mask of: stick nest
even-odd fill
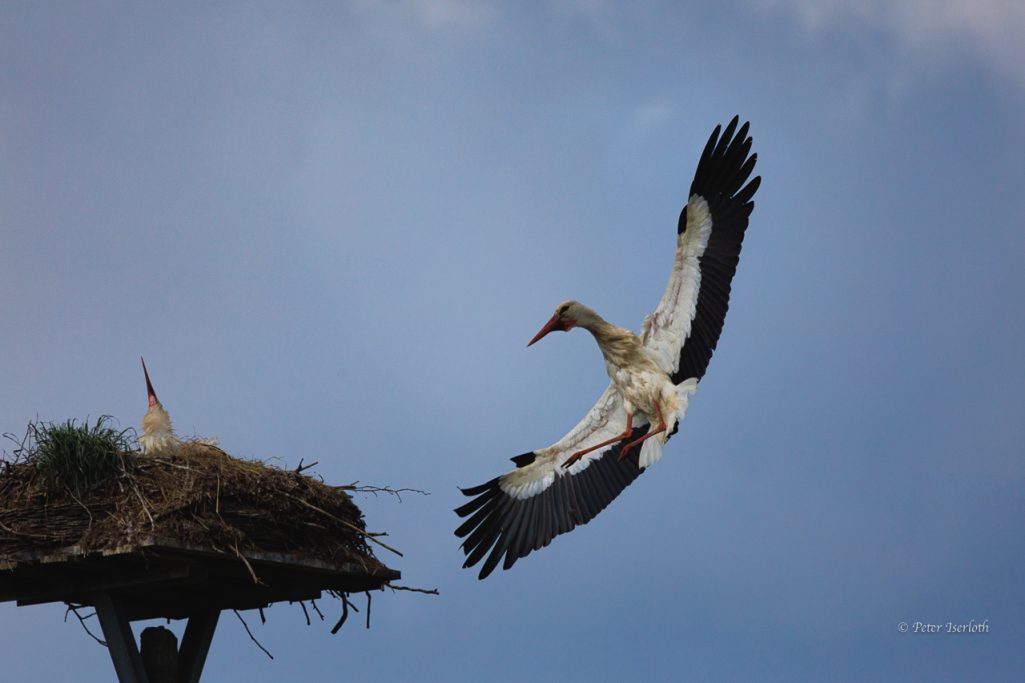
[[[382,567],[367,545],[364,517],[344,487],[334,487],[301,473],[234,457],[217,447],[197,441],[185,442],[175,452],[152,457],[130,449],[127,433],[108,429],[101,418],[94,427],[73,424],[33,424],[11,459],[0,465],[0,556],[72,548],[81,553],[141,544],[145,539],[159,538],[235,555],[249,551],[277,552],[334,563],[356,562],[371,570]],[[56,453],[40,447],[48,440],[58,443]]]

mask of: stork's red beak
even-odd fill
[[[559,313],[556,313],[544,326],[527,345],[528,347],[532,345],[548,334],[553,331],[566,331],[569,329],[562,319]]]
[[[142,364],[146,381],[148,396],[149,408],[159,403],[156,395],[151,383],[145,364],[144,359],[140,357]]]

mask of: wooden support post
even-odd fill
[[[179,683],[179,659],[177,639],[173,632],[162,626],[144,628],[140,636],[140,654],[149,679],[149,683]]]
[[[104,636],[120,683],[149,683],[135,639],[120,599],[108,592],[94,594],[94,603]]]
[[[164,683],[169,680],[178,683],[199,683],[220,614],[220,610],[212,610],[191,616],[188,620],[180,650],[173,632],[161,627],[149,627],[142,632],[142,655],[137,645],[121,600],[107,592],[94,595],[94,602],[107,645],[120,683]]]
[[[179,653],[179,675],[181,683],[198,683],[204,666],[220,614],[220,610],[211,610],[207,612],[191,616],[188,621]]]

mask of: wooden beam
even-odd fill
[[[93,596],[93,601],[116,672],[120,683],[149,683],[135,639],[120,599],[109,592],[102,592]]]
[[[220,614],[219,610],[210,610],[204,613],[196,614],[189,618],[179,652],[179,674],[181,683],[198,683],[205,663]]]
[[[111,575],[75,579],[66,583],[23,592],[17,596],[17,605],[22,606],[59,601],[70,602],[84,602],[78,597],[109,592],[110,590],[172,582],[191,581],[202,581],[208,577],[205,568],[182,563],[159,568],[141,566],[133,571],[121,571]]]

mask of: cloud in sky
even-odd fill
[[[1025,88],[1025,3],[1012,0],[866,0],[859,2],[848,2],[844,0],[751,0],[756,7],[783,10],[792,13],[808,33],[820,35],[854,27],[881,31],[892,39],[894,49],[905,56],[915,56],[914,64],[921,68],[923,63],[945,65],[968,54],[979,60],[987,67],[1012,80],[1021,88]]]
[[[639,104],[634,110],[632,118],[632,122],[635,129],[642,132],[661,125],[667,122],[673,117],[674,111],[672,106],[667,102],[660,100],[653,100]]]
[[[406,22],[411,19],[424,28],[432,31],[449,29],[469,31],[481,29],[496,20],[498,15],[498,7],[490,2],[471,2],[467,0],[401,0],[400,2],[384,4],[367,0],[361,0],[355,6],[364,17]]]

